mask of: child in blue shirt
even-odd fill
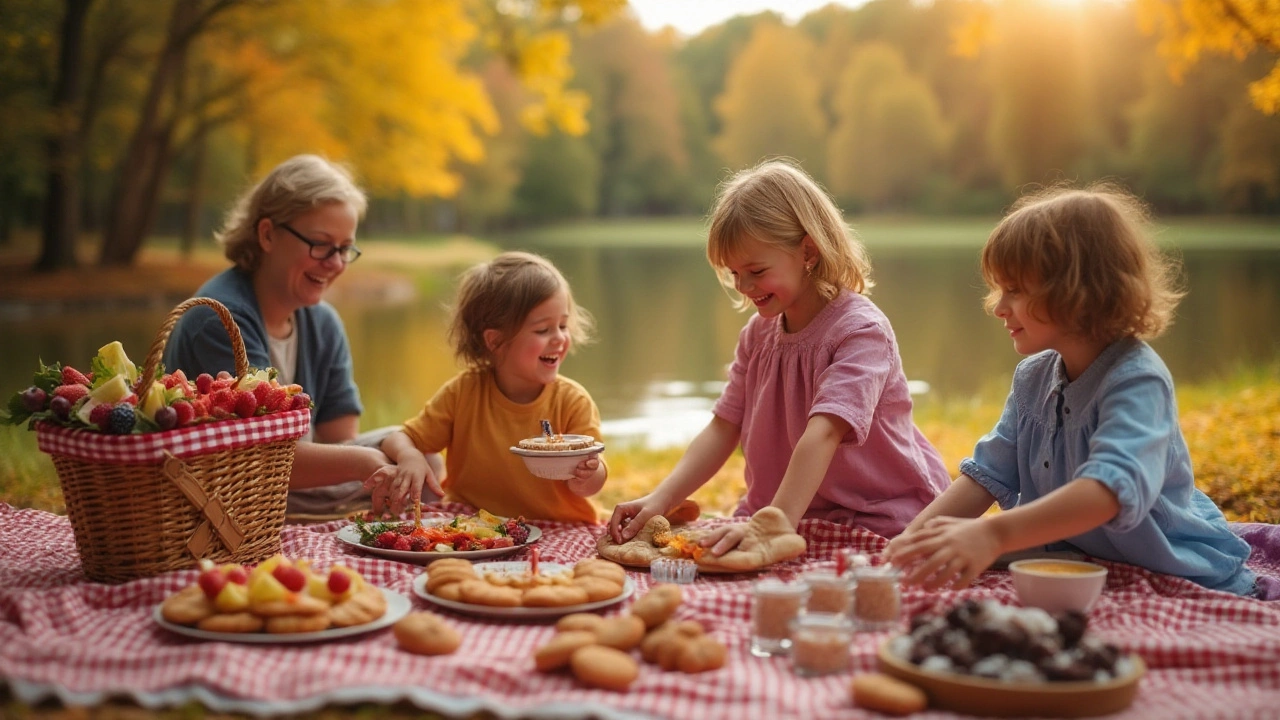
[[[1145,340],[1164,332],[1183,293],[1175,287],[1176,264],[1161,256],[1146,231],[1147,212],[1138,200],[1124,191],[1102,186],[1083,190],[1056,188],[1020,200],[992,233],[982,252],[981,269],[989,288],[985,307],[1004,323],[1018,353],[1031,356],[1019,364],[1000,420],[960,465],[961,475],[889,544],[886,557],[895,564],[910,568],[903,581],[930,588],[966,586],[1003,553],[1041,546],[1051,550],[1076,550],[1097,558],[1133,564],[1155,572],[1183,577],[1209,588],[1247,596],[1254,590],[1254,574],[1245,567],[1250,546],[1231,532],[1220,509],[1194,485],[1191,461],[1180,429],[1171,373]],[[993,501],[1007,512],[983,516]]]

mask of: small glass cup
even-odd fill
[[[791,621],[792,659],[794,672],[801,677],[811,677],[846,671],[850,666],[850,652],[855,624],[843,613],[813,613],[807,612]]]
[[[859,630],[868,631],[879,631],[893,628],[898,624],[901,613],[900,570],[890,565],[856,567],[853,572],[855,583],[853,609],[853,614]]]
[[[697,576],[697,565],[694,560],[685,558],[664,558],[654,559],[650,565],[650,571],[653,582],[683,584],[693,583]]]
[[[753,585],[753,606],[752,631],[750,652],[758,658],[788,653],[791,647],[790,624],[800,613],[809,591],[804,583],[786,583],[774,578],[764,578]]]
[[[804,574],[801,579],[809,589],[809,593],[804,610],[810,613],[831,613],[848,614],[851,610],[854,584],[851,574],[838,575],[833,571],[816,570]]]

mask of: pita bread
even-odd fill
[[[746,524],[746,535],[736,548],[719,557],[713,557],[708,551],[696,560],[700,570],[712,572],[742,572],[755,570],[803,555],[807,546],[803,537],[793,531],[783,512],[769,505],[757,512]],[[648,567],[653,560],[663,557],[680,557],[681,553],[676,545],[695,541],[710,533],[711,529],[686,529],[674,534],[668,521],[664,516],[656,516],[647,522],[644,528],[631,540],[621,544],[614,543],[609,533],[602,535],[597,544],[598,552],[602,557],[624,565]],[[667,545],[673,537],[679,540]]]

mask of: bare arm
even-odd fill
[[[962,474],[957,477],[943,494],[931,502],[905,529],[901,537],[908,535],[922,527],[934,517],[944,516],[966,518],[975,518],[981,516],[995,501],[994,496],[968,475]]]
[[[314,429],[314,437],[316,442],[329,444],[347,442],[355,439],[359,432],[359,416],[354,414],[339,417],[316,425]]]
[[[290,480],[290,489],[299,489],[320,487],[353,480],[363,480],[388,463],[388,457],[378,449],[353,445],[298,442]]]
[[[1079,478],[1035,501],[996,515],[971,519],[942,516],[932,518],[912,533],[895,540],[890,559],[896,565],[917,564],[903,580],[909,584],[920,584],[929,590],[950,585],[957,588],[966,586],[1002,554],[1073,537],[1103,525],[1117,515],[1121,506],[1112,491],[1096,479]]]
[[[709,480],[722,466],[737,446],[740,435],[740,427],[714,415],[712,420],[694,439],[671,473],[648,496],[616,506],[607,528],[617,543],[629,540],[654,516],[665,512],[686,498]]]
[[[785,473],[771,504],[784,512],[795,529],[812,501],[826,474],[833,456],[841,440],[849,432],[850,424],[842,419],[828,414],[819,414],[810,418],[803,433],[794,448]]]

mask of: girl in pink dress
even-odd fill
[[[734,514],[745,517],[770,504],[782,510],[794,527],[806,516],[859,526],[892,538],[948,486],[950,478],[940,456],[913,424],[911,401],[894,334],[886,316],[864,295],[872,284],[866,251],[849,229],[831,198],[805,173],[789,162],[771,161],[737,174],[722,186],[711,220],[706,254],[725,287],[737,294],[739,307],[755,306],[757,313],[741,331],[726,389],[714,408],[714,418],[694,440],[671,474],[645,497],[616,506],[608,527],[617,543],[632,538],[651,517],[673,508],[708,481],[740,443],[746,462],[746,493]],[[736,546],[743,536],[743,522],[719,528],[702,542],[717,556]]]

